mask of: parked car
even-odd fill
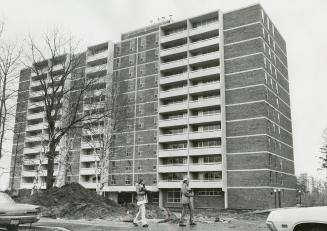
[[[293,208],[279,209],[271,212],[268,217],[266,223],[271,231],[327,231],[327,206],[323,206],[321,207],[313,207],[297,208]]]
[[[14,201],[8,194],[1,192],[0,193],[0,227],[4,227],[10,229],[17,229],[20,224],[26,224],[26,223],[30,224],[36,222],[40,219],[40,210],[39,206],[32,205],[28,204],[19,204]]]

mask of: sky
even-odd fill
[[[86,45],[91,45],[110,40],[116,42],[120,40],[121,33],[127,32],[141,27],[150,25],[150,21],[159,18],[173,15],[173,19],[177,20],[219,9],[226,12],[253,4],[260,3],[283,36],[287,43],[288,65],[290,80],[290,87],[293,129],[295,166],[296,174],[306,172],[312,175],[317,175],[319,151],[323,141],[322,136],[323,131],[327,126],[327,89],[327,27],[326,0],[288,0],[204,0],[87,0],[0,0],[0,18],[5,19],[6,25],[6,34],[9,39],[19,41],[25,40],[29,34],[35,37],[40,37],[42,33],[55,27],[66,33],[70,34]],[[0,161],[0,166],[9,166],[9,156]],[[0,189],[6,185],[6,176],[0,176]],[[11,143],[6,144],[9,148]]]

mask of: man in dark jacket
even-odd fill
[[[139,215],[141,215],[141,220],[143,228],[144,227],[148,227],[148,225],[146,219],[146,212],[145,205],[148,201],[147,200],[147,194],[148,190],[145,187],[145,185],[143,179],[140,179],[138,183],[136,185],[137,200],[137,204],[139,207],[138,213],[136,215],[133,221],[134,226],[138,226],[139,219]]]
[[[181,203],[183,207],[183,208],[180,221],[178,225],[183,227],[186,226],[184,222],[185,222],[185,218],[187,209],[189,209],[190,213],[190,225],[196,225],[196,223],[194,223],[194,219],[193,214],[194,213],[191,198],[194,197],[194,194],[189,186],[189,179],[184,177],[183,182],[181,189],[182,198],[181,199]]]

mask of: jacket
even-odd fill
[[[140,203],[138,202],[147,203],[147,195],[146,197],[147,190],[144,186],[140,184],[136,184],[136,191],[138,204]]]
[[[195,195],[191,192],[191,188],[185,183],[183,183],[181,189],[182,198],[181,199],[181,204],[189,204],[191,202],[190,197],[192,197]]]

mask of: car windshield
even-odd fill
[[[13,204],[15,203],[13,199],[8,195],[4,193],[0,193],[0,204]]]

